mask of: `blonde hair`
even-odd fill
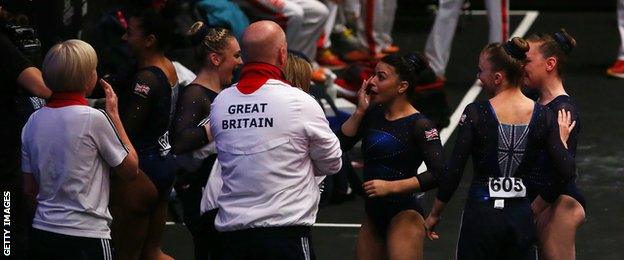
[[[199,21],[193,24],[187,31],[187,35],[192,43],[195,47],[195,57],[198,62],[203,63],[207,55],[211,52],[219,53],[222,50],[227,46],[229,39],[234,37],[229,30],[222,28],[208,28],[203,22]]]
[[[286,80],[290,82],[294,88],[295,87],[299,88],[307,92],[309,92],[312,68],[309,62],[302,58],[295,55],[289,53],[288,57],[284,71]]]
[[[90,81],[97,64],[97,56],[95,51],[92,46],[85,42],[77,39],[72,39],[55,45],[50,49],[46,55],[42,65],[42,72],[44,81],[48,87],[54,92],[81,91],[85,90]]]

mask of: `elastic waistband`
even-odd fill
[[[311,227],[309,226],[286,226],[284,227],[262,227],[245,229],[241,230],[221,232],[220,234],[220,238],[225,239],[231,239],[235,240],[242,239],[272,238],[279,237],[310,237]]]

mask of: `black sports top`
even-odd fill
[[[416,113],[396,120],[390,121],[385,118],[383,109],[378,106],[368,110],[361,123],[356,136],[348,137],[338,130],[338,136],[341,142],[341,148],[346,151],[350,150],[361,138],[362,142],[362,154],[364,162],[363,175],[365,181],[379,179],[392,181],[410,178],[416,176],[423,192],[438,186],[437,180],[445,168],[444,154],[439,135],[433,122],[420,113]],[[417,170],[423,160],[428,168],[427,172],[418,175]],[[402,197],[411,197],[411,194],[390,195],[398,200]]]
[[[473,191],[482,191],[485,186],[487,191],[489,177],[502,177],[499,162],[499,136],[499,123],[488,100],[469,104],[465,109],[460,119],[457,137],[452,155],[449,161],[447,174],[440,177],[440,183],[437,198],[444,202],[448,202],[459,185],[468,157],[472,154],[474,173],[469,197],[478,196],[483,194],[474,194]],[[526,146],[522,160],[517,166],[514,176],[525,179],[528,173],[538,166],[538,157],[540,153],[545,152],[552,158],[552,162],[556,171],[563,179],[568,180],[574,178],[575,172],[574,158],[570,155],[561,142],[557,122],[550,109],[536,103],[529,126]]]
[[[548,153],[544,152],[539,155],[538,160],[539,167],[538,167],[527,176],[527,187],[532,195],[532,200],[539,193],[547,195],[544,197],[547,201],[551,201],[559,195],[558,189],[562,187],[567,182],[560,177],[554,174],[555,169],[553,167]],[[551,111],[556,121],[557,113],[562,109],[569,111],[572,117],[572,121],[576,121],[575,127],[570,134],[568,140],[567,139],[568,151],[575,158],[579,132],[581,127],[580,112],[577,104],[570,96],[564,95],[560,95],[547,104],[546,105]],[[573,179],[569,181],[574,181]]]
[[[204,127],[202,126],[202,121],[206,120],[210,113],[210,107],[212,102],[216,97],[218,93],[206,88],[201,85],[192,83],[181,89],[172,127],[171,138],[172,153],[179,154],[191,151],[200,148],[208,143],[208,141]]]
[[[170,123],[174,113],[178,89],[177,85],[172,87],[163,71],[156,66],[151,66],[139,70],[136,75],[130,88],[130,92],[125,99],[121,115],[124,126],[139,155],[158,153],[162,155],[166,155],[170,149],[168,134]]]

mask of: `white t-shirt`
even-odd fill
[[[205,186],[203,189],[203,193],[200,205],[200,215],[202,215],[208,211],[218,208],[217,200],[222,187],[223,183],[221,175],[221,166],[217,158],[214,163],[210,173],[209,177]],[[320,186],[326,176],[315,176],[315,180],[316,184]]]
[[[326,175],[336,173],[341,167],[341,152],[339,142],[336,136],[331,130],[323,112],[316,100],[303,91],[277,80],[270,79],[252,94],[242,94],[235,85],[222,91],[211,105],[211,128],[217,147],[219,161],[221,165],[223,185],[217,201],[219,212],[215,222],[216,228],[220,231],[226,231],[260,227],[306,225],[310,226],[315,222],[320,194],[318,186],[314,179],[315,175]]]
[[[210,175],[204,188],[202,198],[200,204],[200,213],[202,215],[208,211],[218,208],[217,200],[222,188],[223,183],[221,175],[221,166],[218,160],[215,161],[211,170]]]
[[[109,118],[103,111],[80,105],[74,105],[57,108],[44,107],[32,114],[22,131],[22,172],[31,173],[39,186],[37,197],[38,204],[32,226],[41,230],[73,236],[110,239],[110,230],[109,225],[112,219],[108,209],[109,199],[109,184],[111,167],[118,166],[129,153],[119,138]]]

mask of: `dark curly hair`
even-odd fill
[[[393,67],[395,70],[401,81],[405,81],[408,83],[408,87],[407,92],[411,100],[414,94],[416,86],[421,83],[420,78],[421,73],[429,68],[429,64],[427,60],[424,56],[416,52],[412,52],[402,56],[394,54],[388,55],[382,58],[380,61]]]

